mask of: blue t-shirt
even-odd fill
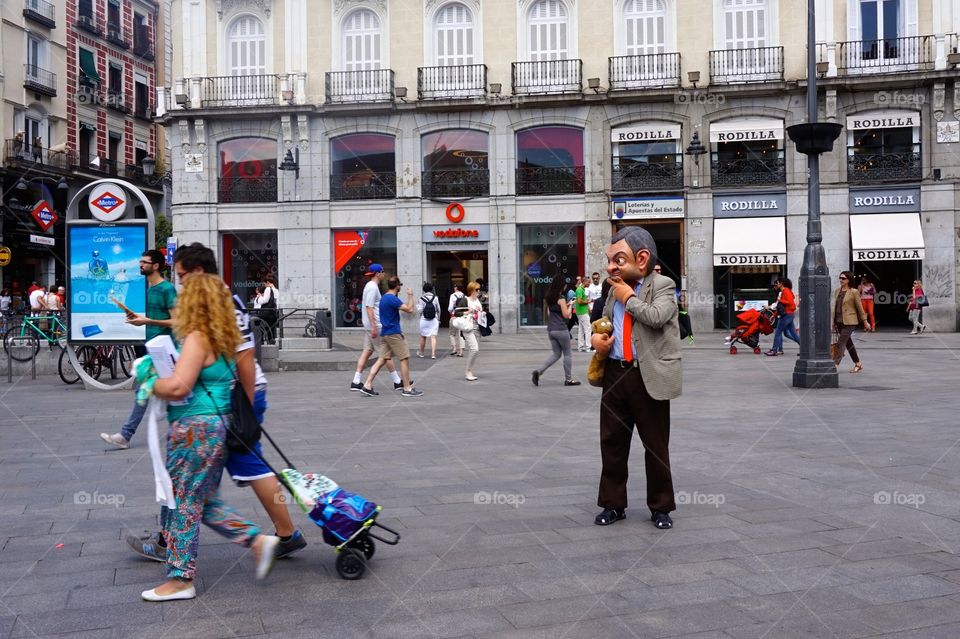
[[[380,304],[380,313],[381,335],[401,334],[400,315],[400,308],[403,304],[401,300],[396,295],[388,292],[381,297]]]

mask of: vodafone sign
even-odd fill
[[[119,185],[112,183],[106,183],[95,186],[91,191],[88,198],[89,209],[94,218],[103,222],[114,222],[122,218],[126,207],[126,193]]]

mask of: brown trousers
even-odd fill
[[[620,362],[608,359],[605,370],[600,415],[600,440],[602,468],[597,505],[603,508],[624,508],[628,506],[627,497],[628,463],[634,424],[645,449],[645,464],[648,508],[661,512],[673,512],[676,508],[669,458],[670,401],[652,399],[647,392],[639,368],[621,368]]]

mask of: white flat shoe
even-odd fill
[[[466,376],[465,379],[468,381],[474,381],[478,380],[478,377],[471,375],[470,376]]]
[[[177,600],[188,600],[196,597],[196,588],[192,585],[185,589],[174,593],[163,595],[157,594],[155,589],[147,590],[141,593],[142,599],[146,601],[157,602],[161,602]]]
[[[264,580],[269,574],[273,566],[275,558],[275,550],[280,540],[279,537],[272,535],[262,535],[263,539],[260,546],[260,554],[256,564],[256,580]]]

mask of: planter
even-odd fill
[[[795,144],[798,152],[808,155],[818,155],[832,150],[834,142],[839,136],[842,130],[842,124],[828,122],[819,122],[815,123],[806,123],[794,125],[787,127],[787,132],[790,138]]]

